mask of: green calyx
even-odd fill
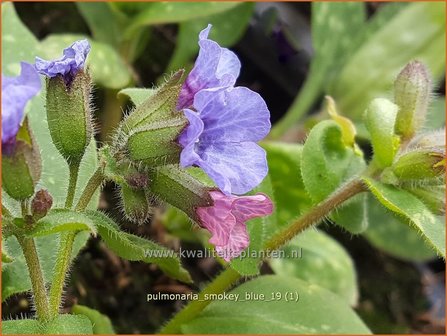
[[[445,150],[431,148],[422,148],[410,151],[399,156],[392,167],[393,172],[398,179],[403,182],[412,181],[421,181],[441,179],[440,184],[445,177]]]
[[[211,206],[213,203],[209,193],[210,189],[194,178],[184,170],[175,165],[167,165],[149,171],[148,176],[150,181],[147,191],[156,199],[160,199],[172,205],[186,213],[190,218],[198,222],[198,219],[195,210],[199,207]]]
[[[148,198],[144,189],[133,188],[126,184],[122,184],[120,187],[120,197],[122,205],[122,209],[124,214],[126,218],[132,222],[138,223],[140,224],[145,222],[149,217],[151,213],[151,209]]]
[[[34,194],[34,190],[37,183],[40,179],[42,167],[39,149],[35,141],[26,117],[16,137],[16,142],[12,153],[2,155],[2,187],[9,196],[16,200],[21,201],[26,200]]]
[[[91,139],[93,132],[90,107],[90,102],[91,80],[87,73],[80,71],[76,75],[71,83],[67,86],[62,77],[58,76],[47,80],[47,86],[46,103],[48,124],[53,143],[68,163],[79,162],[82,158],[87,147]]]
[[[178,97],[181,87],[179,83],[182,76],[183,72],[179,71],[172,76],[166,83],[152,93],[144,102],[140,104],[123,120],[115,137],[112,152],[121,153],[125,156],[132,162],[144,165],[149,168],[170,164],[174,164],[179,162],[181,148],[177,141],[179,136],[187,125],[188,121],[182,112],[177,110]]]

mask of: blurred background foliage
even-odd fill
[[[300,175],[302,143],[310,130],[318,121],[329,118],[322,98],[329,94],[335,99],[339,113],[353,120],[359,130],[357,140],[368,158],[371,154],[368,137],[362,125],[362,113],[372,97],[390,97],[394,77],[409,60],[418,59],[427,64],[434,78],[435,92],[426,129],[440,128],[445,124],[445,4],[441,3],[280,3],[177,3],[173,2],[153,3],[43,3],[35,2],[2,6],[2,23],[5,30],[20,30],[23,53],[20,58],[32,62],[35,54],[44,58],[58,58],[62,49],[75,40],[87,37],[93,46],[88,62],[95,85],[95,99],[99,145],[108,142],[123,113],[132,107],[127,88],[138,87],[150,88],[164,80],[165,75],[180,68],[191,69],[198,50],[198,33],[209,23],[213,24],[211,38],[235,51],[243,65],[238,84],[250,87],[264,97],[271,112],[274,125],[269,142],[264,145],[268,154],[270,175],[260,188],[274,193],[277,204],[276,224],[262,222],[262,227],[285,224],[312,204]],[[360,208],[357,228],[340,212],[320,226],[321,231],[310,231],[291,242],[284,250],[301,249],[303,257],[299,259],[275,259],[263,265],[260,273],[284,275],[317,284],[336,294],[353,307],[374,333],[443,333],[445,326],[445,266],[402,219],[379,210],[376,200],[364,199]],[[145,302],[146,293],[159,291],[185,293],[200,289],[168,278],[153,265],[130,263],[109,252],[98,239],[91,239],[76,261],[67,296],[67,307],[77,303],[94,308],[109,316],[118,333],[152,333],[180,306],[181,302]],[[155,214],[151,225],[134,225],[121,218],[114,185],[108,184],[101,196],[99,206],[115,218],[130,232],[150,237],[172,248],[203,249],[207,239],[184,215],[172,208]],[[183,260],[198,287],[212,278],[221,267],[214,259]],[[4,294],[4,316],[30,312],[27,295],[13,295],[28,287],[24,284]],[[18,56],[9,54],[5,38],[2,73],[16,73],[19,65],[8,61]],[[232,265],[247,275],[257,273],[256,260]],[[97,315],[79,304],[72,309],[74,313]],[[250,223],[251,237],[263,234],[257,231],[261,223]],[[199,323],[186,329],[192,332],[204,332]],[[109,322],[99,315],[98,325],[109,328]],[[47,179],[62,174],[50,170],[45,175]]]

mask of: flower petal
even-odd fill
[[[41,81],[38,74],[32,65],[21,61],[21,72],[19,76],[13,77],[2,76],[2,145],[13,142],[14,141],[24,115],[24,109],[29,100],[39,92],[41,88]]]
[[[228,87],[234,85],[239,74],[241,65],[239,60],[235,54],[226,48],[221,47],[214,41],[208,39],[208,34],[211,28],[211,24],[199,34],[199,42],[200,50],[194,67],[189,74],[184,83],[179,96],[178,110],[189,107],[193,104],[195,94],[203,89],[219,87]]]
[[[217,143],[202,149],[199,147],[198,153],[201,159],[200,161],[196,161],[196,165],[200,166],[212,179],[223,192],[228,195],[233,194],[243,194],[248,192],[260,184],[267,174],[268,170],[265,151],[255,143],[251,142],[245,142],[241,143]]]
[[[201,143],[253,141],[255,142],[263,139],[269,132],[271,127],[270,118],[270,113],[265,102],[259,94],[245,87],[238,87],[225,90],[203,90],[197,93],[194,100],[194,106],[199,112],[204,124],[204,130],[200,138]]]
[[[232,213],[237,219],[237,221],[245,222],[249,220],[254,218],[259,217],[270,215],[273,211],[273,205],[272,201],[268,197],[268,196],[262,193],[257,194],[252,196],[246,196],[238,197],[234,200]]]
[[[244,250],[248,247],[250,242],[249,237],[245,224],[241,223],[237,223],[234,227],[231,233],[230,237],[226,245],[216,245],[216,251],[218,255],[228,262],[232,259],[238,257],[241,253]]]
[[[185,115],[189,122],[188,126],[182,133],[179,138],[179,143],[182,145],[183,149],[180,156],[180,164],[184,167],[191,166],[195,164],[200,161],[200,157],[195,150],[196,142],[198,141],[199,137],[203,131],[204,126],[203,122],[197,113],[188,109],[183,110]]]
[[[62,74],[68,83],[78,71],[83,69],[87,56],[90,50],[90,43],[85,39],[73,43],[70,47],[64,49],[62,58],[51,61],[47,61],[37,57],[35,63],[36,69],[42,74],[51,78]]]

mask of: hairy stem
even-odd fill
[[[35,243],[33,238],[25,238],[19,235],[18,234],[17,239],[22,249],[28,269],[30,277],[34,298],[34,302],[36,309],[38,319],[42,321],[46,321],[50,318],[49,311],[48,300],[43,275],[38,256]]]
[[[73,245],[74,240],[76,233],[72,231],[61,233],[60,237],[59,250],[56,261],[54,269],[54,276],[53,278],[49,296],[50,311],[50,315],[52,318],[56,317],[59,313],[59,308],[61,304],[62,296],[66,277],[70,262]]]
[[[59,251],[57,256],[52,283],[50,291],[50,313],[51,317],[55,317],[59,313],[65,281],[70,264],[74,240],[77,232],[69,231],[71,232],[62,233],[60,237]],[[79,199],[79,200],[75,208],[76,211],[80,211],[85,210],[95,192],[102,183],[103,179],[102,169],[98,168],[89,180]]]
[[[80,161],[78,162],[70,163],[69,166],[69,183],[66,200],[65,203],[65,208],[69,209],[72,207],[75,194],[76,190],[76,188],[79,172],[80,165]]]
[[[264,249],[267,250],[274,250],[281,247],[291,239],[311,226],[318,223],[328,215],[333,210],[347,200],[359,193],[368,190],[361,180],[356,179],[349,182],[331,195],[325,200],[314,207],[295,221],[285,229],[277,234],[266,243]],[[241,276],[237,271],[230,268],[228,268],[212,281],[199,295],[200,299],[189,303],[159,332],[162,334],[172,334],[179,333],[182,325],[196,317],[211,301],[209,300],[204,300],[206,294],[219,294],[230,288]]]
[[[81,195],[75,208],[76,211],[80,211],[85,210],[94,194],[99,187],[100,187],[104,180],[104,177],[102,173],[102,169],[103,168],[99,167],[98,168],[90,178],[86,186]]]

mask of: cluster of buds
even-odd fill
[[[152,204],[166,202],[185,212],[194,222],[211,233],[211,242],[221,257],[228,261],[238,256],[250,243],[245,223],[252,218],[269,215],[273,210],[272,201],[264,194],[241,196],[259,185],[267,174],[266,152],[256,143],[267,135],[270,129],[270,113],[263,99],[256,93],[244,87],[234,87],[240,70],[240,63],[236,55],[208,38],[210,25],[199,36],[200,53],[194,67],[185,79],[182,70],[176,73],[125,117],[116,132],[112,146],[100,149],[100,155],[104,175],[118,185],[123,212],[128,219],[141,223],[150,217]],[[2,90],[7,99],[3,100],[3,130],[2,145],[4,153],[2,178],[5,191],[16,200],[31,202],[31,215],[36,220],[45,216],[52,205],[52,198],[47,191],[41,190],[35,194],[35,187],[40,178],[40,155],[27,122],[23,120],[25,104],[40,91],[39,73],[46,77],[46,104],[48,127],[53,143],[71,168],[79,166],[93,133],[90,97],[91,83],[88,69],[84,69],[90,46],[87,40],[81,40],[64,49],[62,58],[50,61],[36,57],[36,65],[22,64],[22,74],[16,78],[4,78]],[[189,175],[187,167],[201,167],[213,182],[211,186]]]
[[[380,98],[372,101],[366,113],[366,124],[371,135],[371,139],[374,151],[374,161],[377,167],[382,169],[381,178],[383,182],[401,187],[408,190],[416,195],[421,199],[436,213],[445,212],[445,172],[446,164],[445,129],[419,133],[426,119],[431,91],[431,81],[426,67],[418,61],[412,61],[397,76],[394,86],[394,103],[386,99]]]

